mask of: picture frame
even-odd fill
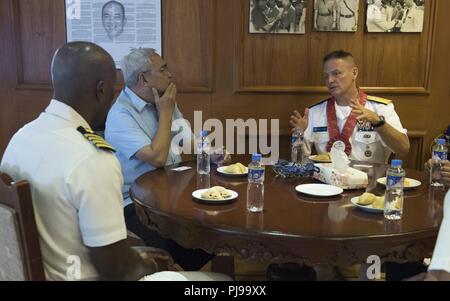
[[[162,56],[162,21],[161,0],[66,0],[66,34],[67,42],[78,41],[87,41],[95,43],[102,47],[110,53],[114,60],[118,69],[120,69],[120,62],[123,57],[129,53],[131,49],[142,47],[145,48],[153,48],[156,52]]]

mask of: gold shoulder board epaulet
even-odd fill
[[[325,100],[322,100],[308,107],[311,108],[312,108],[325,102],[329,100],[327,99],[323,99]]]
[[[76,129],[97,148],[103,150],[114,152],[117,151],[109,144],[100,136],[94,133],[92,130],[80,126]]]
[[[379,97],[371,96],[367,96],[367,98],[368,100],[383,104],[387,105],[393,102],[392,101],[392,100],[387,99]]]

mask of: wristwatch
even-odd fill
[[[384,116],[379,116],[380,121],[374,124],[372,124],[373,129],[374,128],[378,128],[384,125],[385,124],[385,120]]]

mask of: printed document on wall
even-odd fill
[[[67,42],[76,41],[87,41],[95,43],[99,45],[108,51],[114,59],[117,67],[120,68],[120,60],[134,48],[144,47],[145,48],[154,48],[158,53],[162,55],[162,33],[161,0],[66,0],[66,12]]]

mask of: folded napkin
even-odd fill
[[[315,164],[315,169],[313,177],[324,183],[340,187],[344,189],[355,189],[366,188],[368,185],[368,176],[365,172],[349,167],[350,161],[344,151],[345,149],[345,144],[340,141],[336,141],[333,145],[330,151],[330,155],[332,163],[319,163]]]

